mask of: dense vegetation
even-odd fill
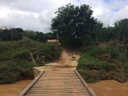
[[[49,39],[56,39],[55,35],[51,32],[45,33],[45,34],[41,32],[35,31],[37,32],[34,31],[26,30],[25,29],[24,34],[23,36],[38,42],[44,42],[44,43]]]
[[[91,82],[97,81],[100,80],[110,79],[114,79],[120,82],[126,82],[128,77],[128,62],[127,58],[128,58],[126,50],[127,52],[128,50],[126,45],[117,45],[120,43],[110,42],[109,43],[100,45],[92,45],[85,48],[83,48],[82,52],[82,56],[80,58],[78,62],[79,64],[77,69],[82,75],[86,81]]]
[[[42,32],[28,30],[24,30],[20,28],[13,28],[11,29],[0,29],[0,41],[17,41],[23,39],[23,37],[29,38],[30,39],[34,41],[41,42],[45,42],[43,43],[47,42],[48,39],[56,39],[56,36],[51,32],[45,33],[45,34]]]
[[[113,40],[117,40],[125,44],[127,44],[128,42],[128,19],[123,19],[119,21],[115,22],[114,26],[112,27],[103,27],[103,24],[97,20],[92,17],[93,12],[90,7],[89,5],[85,5],[85,4],[79,6],[71,5],[73,4],[68,4],[68,5],[60,7],[56,13],[58,15],[52,19],[52,28],[53,32],[59,39],[61,44],[67,46],[74,48],[72,47],[81,47],[89,45],[90,43],[107,42]]]
[[[95,24],[96,24],[96,20],[91,16],[93,11],[90,8],[90,6],[84,4],[84,5],[79,6],[75,6],[71,4],[68,4],[68,5],[60,7],[56,13],[57,15],[54,19],[53,17],[52,24],[52,29],[55,34],[59,36],[60,43],[63,45],[65,45],[71,47],[79,47],[83,45],[82,42],[82,38],[86,35],[84,34],[88,34],[90,30],[92,30]]]
[[[0,40],[3,41],[7,41],[20,40],[23,38],[23,30],[20,28],[14,28],[10,29],[0,30]]]
[[[54,33],[59,38],[60,42],[63,46],[67,46],[72,48],[77,47],[81,48],[82,50],[81,58],[79,59],[78,70],[81,73],[85,80],[89,82],[91,82],[104,79],[114,79],[123,82],[127,81],[128,75],[128,59],[127,61],[128,55],[128,19],[123,19],[119,21],[115,22],[114,26],[103,27],[103,24],[97,20],[92,16],[93,12],[90,7],[89,5],[85,5],[85,4],[79,6],[71,5],[73,4],[68,4],[68,5],[60,7],[56,13],[58,15],[52,19],[52,29]],[[101,45],[105,44],[104,45],[106,46],[99,46]]]
[[[46,43],[36,42],[32,40],[28,39],[23,39],[19,41],[0,41],[0,73],[0,84],[3,83],[10,83],[14,82],[18,80],[25,79],[29,79],[33,78],[33,76],[32,67],[37,66],[44,65],[46,62],[55,60],[59,58],[60,56],[60,50],[58,45]],[[35,65],[32,61],[31,55],[30,57],[30,52],[31,52],[36,62],[36,64]]]

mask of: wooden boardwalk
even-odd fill
[[[63,70],[55,71],[49,70],[51,71],[46,71],[42,72],[35,78],[33,82],[24,89],[18,96],[96,96],[93,92],[84,81],[81,77],[77,71],[71,70]]]

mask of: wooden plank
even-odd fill
[[[88,90],[80,79],[80,78],[76,72],[75,71],[60,72],[62,71],[48,71],[37,79],[39,80],[37,82],[32,85],[25,95],[18,95],[21,96],[52,96],[50,95],[55,96],[94,96],[92,95],[88,92]],[[67,73],[69,72],[69,74]]]
[[[33,86],[44,73],[46,71],[42,71],[30,84],[21,92],[17,95],[20,96],[24,96],[27,91]]]
[[[96,96],[96,95],[93,91],[88,85],[82,77],[78,72],[78,71],[75,70],[76,75],[77,75],[86,88],[90,94],[92,96]]]

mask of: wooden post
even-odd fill
[[[37,65],[36,61],[33,56],[32,52],[30,50],[30,55],[33,63],[36,65]]]

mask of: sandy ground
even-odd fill
[[[66,69],[71,70],[75,70],[78,63],[77,62],[77,61],[79,58],[80,57],[78,53],[70,52],[63,49],[60,59],[52,63],[49,63],[45,65],[47,66],[37,67],[33,67],[36,69],[41,71],[46,70],[44,71],[49,70],[54,70],[52,71],[59,70],[68,70]]]

